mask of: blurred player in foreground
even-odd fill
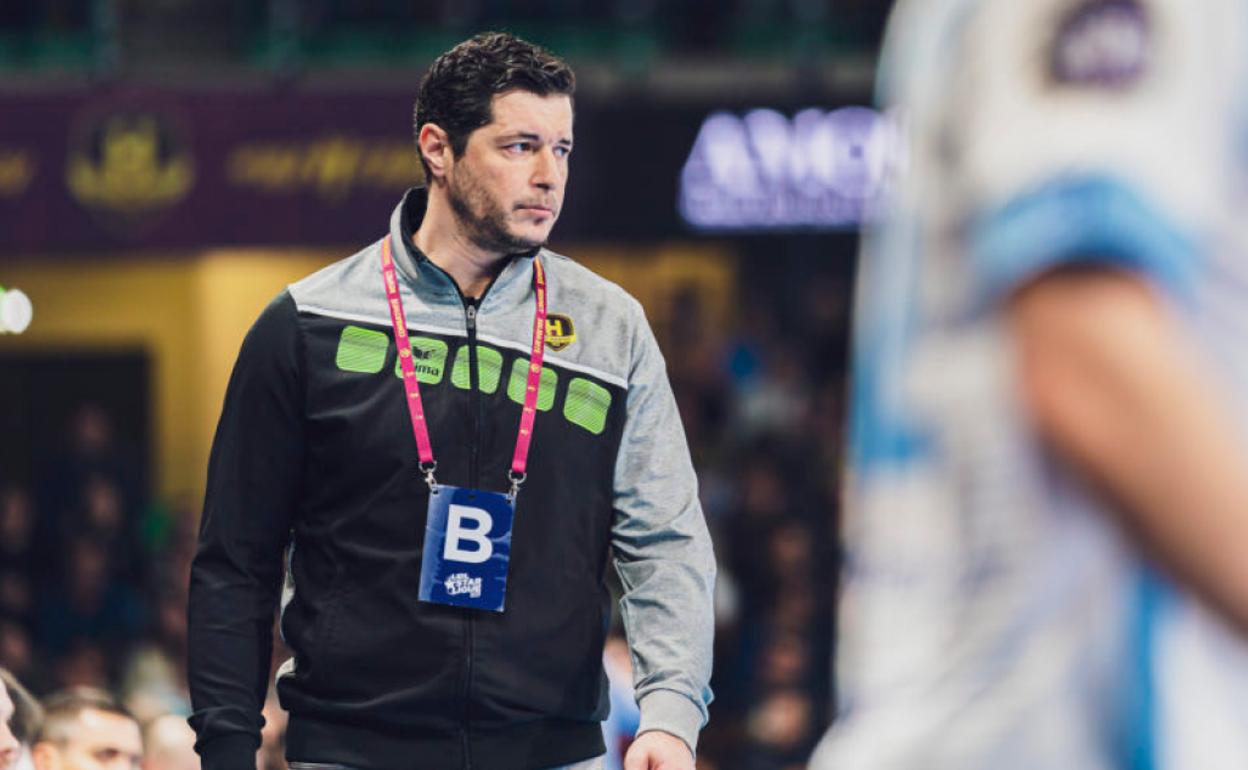
[[[1228,0],[903,0],[892,20],[883,60],[881,97],[904,121],[910,160],[885,224],[865,246],[857,317],[851,491],[839,669],[840,717],[811,762],[818,769],[1243,768],[1248,760],[1248,653],[1234,631],[1248,628],[1248,235],[1232,214],[1245,203],[1248,3]]]

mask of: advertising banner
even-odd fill
[[[405,188],[420,182],[421,173],[410,136],[411,98],[404,94],[339,94],[144,90],[128,92],[0,95],[0,249],[0,254],[148,247],[173,248],[231,244],[346,244],[384,231],[389,210]]]
[[[366,245],[386,231],[389,213],[405,189],[423,181],[412,137],[412,89],[323,90],[265,85],[252,90],[217,88],[176,89],[105,87],[63,91],[0,94],[0,259],[42,254],[194,249],[217,246],[303,245],[348,248]],[[865,108],[798,105],[656,104],[639,95],[625,100],[576,100],[575,143],[568,189],[555,240],[652,240],[690,235],[854,228],[877,197],[881,181],[895,160],[892,126]]]

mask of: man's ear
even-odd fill
[[[49,742],[42,741],[34,744],[31,750],[31,757],[35,770],[61,770],[61,764],[59,751],[56,746]]]
[[[434,179],[443,178],[453,159],[453,152],[447,132],[437,125],[427,122],[419,131],[418,140],[419,149],[428,167],[430,176]]]

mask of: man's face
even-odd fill
[[[21,751],[21,747],[11,729],[11,723],[15,709],[14,704],[4,684],[0,682],[0,770],[7,770],[15,765]]]
[[[86,708],[81,713],[72,735],[67,742],[55,744],[39,744],[36,751],[36,764],[39,770],[139,770],[143,753],[141,735],[137,723],[123,715]]]
[[[528,250],[545,244],[562,206],[572,142],[573,111],[570,97],[563,95],[540,96],[526,91],[512,91],[493,97],[492,122],[470,134],[464,153],[447,170],[447,195],[466,237],[476,246],[487,251],[502,254]]]

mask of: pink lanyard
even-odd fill
[[[407,399],[407,405],[420,460],[420,467],[432,491],[436,493],[439,489],[434,476],[436,465],[426,423],[423,405],[418,386],[405,317],[399,292],[396,271],[392,254],[391,237],[383,240],[381,256],[383,279],[399,354],[399,358]],[[547,303],[544,269],[538,256],[533,256],[533,284],[536,297],[536,307],[527,384],[521,420],[510,472],[511,490],[508,497],[513,500],[526,477],[527,458],[530,447],[540,385],[546,331]]]

